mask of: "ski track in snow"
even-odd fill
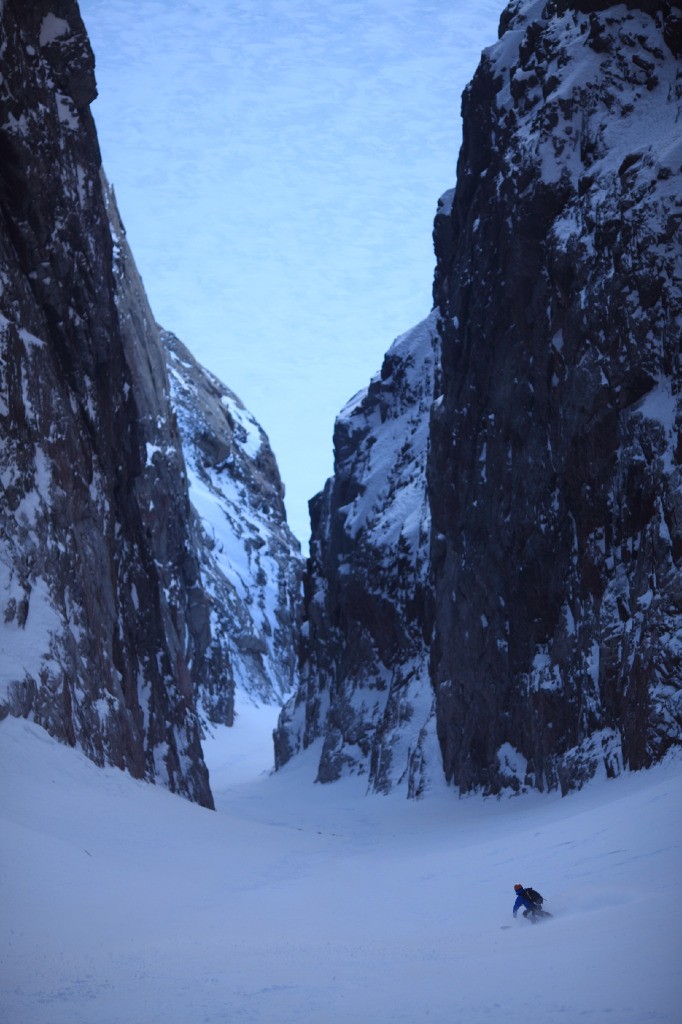
[[[501,800],[458,799],[445,788],[416,803],[393,797],[365,797],[362,778],[323,787],[312,785],[315,750],[277,775],[269,775],[270,735],[277,709],[243,705],[238,730],[217,729],[205,746],[218,810],[214,814],[112,769],[98,769],[78,752],[58,745],[32,723],[10,719],[0,723],[0,876],[2,883],[0,1018],[10,1024],[216,1024],[241,1021],[262,1024],[405,1024],[598,1022],[679,1024],[682,816],[680,760],[612,781],[599,781],[565,799],[537,794]],[[510,916],[516,880],[542,891],[555,918],[537,927]]]

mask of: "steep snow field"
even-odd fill
[[[267,770],[275,710],[244,706],[238,731],[220,731],[206,746],[218,811],[209,812],[114,770],[101,770],[30,723],[11,719],[0,723],[2,932],[0,1019],[8,1024],[224,1024],[336,1024],[397,1022],[541,1024],[680,1022],[680,952],[682,914],[682,762],[672,761],[651,771],[592,785],[569,798],[536,795],[502,800],[459,799],[443,790],[416,804],[397,797],[365,797],[358,779],[323,788],[309,783],[316,752],[274,777]],[[544,893],[555,918],[537,927],[511,917],[515,881],[531,884]]]

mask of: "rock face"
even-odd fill
[[[0,714],[30,715],[56,737],[79,747],[98,764],[113,764],[211,807],[212,800],[201,748],[196,699],[199,687],[212,697],[209,713],[230,721],[235,672],[229,658],[230,644],[216,627],[215,587],[201,578],[211,559],[202,545],[208,531],[190,504],[181,431],[187,416],[172,409],[164,348],[124,235],[112,193],[103,178],[99,151],[89,105],[96,95],[93,58],[75,1],[23,3],[8,0],[0,8],[3,77],[0,83],[0,303]],[[259,466],[254,503],[271,501],[277,533],[285,539],[279,479],[271,455],[261,442],[254,464]],[[270,622],[273,654],[284,652],[291,595],[287,592],[281,623],[275,599],[253,626],[254,644]],[[255,582],[248,599],[263,604],[268,587]],[[272,682],[276,694],[285,689],[286,669]],[[204,447],[226,445],[220,436],[204,439]],[[243,532],[254,534],[251,511]],[[217,626],[229,629],[225,616]]]
[[[406,578],[394,525],[400,514],[401,488],[390,485],[395,463],[387,459],[379,482],[371,457],[373,436],[364,419],[343,413],[336,434],[336,475],[313,505],[313,554],[307,592],[303,690],[283,714],[276,742],[280,763],[319,734],[325,736],[319,779],[335,778],[341,770],[364,770],[389,708],[381,699],[416,657],[422,679],[427,648],[444,778],[462,791],[579,786],[599,769],[611,774],[658,760],[682,735],[682,475],[679,339],[682,326],[681,267],[680,20],[666,3],[512,2],[502,17],[499,43],[487,50],[463,101],[463,138],[456,189],[442,198],[435,224],[435,317],[442,353],[428,435],[422,422],[429,400],[389,394],[375,419],[388,424],[397,412],[412,426],[393,442],[428,445],[427,494],[432,519],[428,567],[420,541],[419,572],[399,604],[405,635],[422,638],[407,652],[396,641],[390,611]],[[371,523],[372,550],[348,513],[381,489],[391,497]],[[415,750],[424,717],[396,714],[394,737],[404,749]],[[404,517],[419,507],[416,483]],[[381,690],[377,666],[391,667]],[[415,480],[421,476],[420,454],[414,449]],[[425,339],[415,366],[434,343]]]
[[[428,420],[439,344],[434,315],[396,341],[385,358],[381,373],[347,405],[336,421],[334,436],[335,474],[311,504],[312,540],[306,587],[300,689],[283,711],[275,736],[276,766],[282,766],[293,754],[322,738],[318,781],[333,781],[347,771],[368,773],[369,788],[384,791],[401,782],[411,794],[421,793],[429,781],[429,766],[440,772],[433,713],[433,694],[428,675],[428,639],[432,614],[428,562],[430,523],[425,484]]]
[[[190,503],[195,511],[193,525],[203,585],[210,602],[210,635],[199,685],[201,705],[210,721],[233,725],[235,689],[257,703],[282,703],[294,688],[296,667],[295,652],[303,565],[299,545],[286,524],[283,484],[267,437],[236,395],[198,364],[186,347],[173,335],[162,330],[161,336],[168,362],[172,404],[177,417],[188,474]]]
[[[681,193],[682,151],[678,121],[682,79],[672,48],[674,24],[661,5],[543,4],[513,3],[502,18],[502,42],[487,52],[464,100],[464,136],[453,203],[437,218],[435,297],[442,315],[443,397],[432,419],[429,491],[433,517],[433,563],[437,607],[432,667],[445,772],[463,791],[479,785],[494,792],[502,786],[574,787],[604,763],[608,773],[649,765],[680,739],[682,502],[680,464]]]

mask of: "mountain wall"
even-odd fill
[[[187,471],[194,532],[203,587],[209,601],[210,635],[199,685],[200,706],[210,721],[233,725],[235,692],[254,703],[282,703],[292,693],[296,679],[296,649],[303,563],[299,543],[287,527],[283,486],[268,438],[238,397],[212,374],[198,364],[186,347],[168,331],[160,332],[168,366],[172,406],[177,419]]]
[[[433,590],[429,577],[430,516],[426,498],[426,462],[429,410],[433,399],[439,342],[434,314],[395,342],[385,357],[381,373],[347,405],[337,419],[334,432],[334,475],[311,504],[312,537],[306,584],[299,690],[283,711],[275,735],[275,765],[281,767],[295,753],[320,740],[319,782],[334,781],[347,771],[367,773],[370,788],[384,792],[401,783],[410,794],[420,794],[429,783],[431,769],[439,770],[433,696],[428,669]]]
[[[229,551],[216,570],[215,542],[191,501],[183,444],[193,453],[200,440],[183,433],[184,409],[173,409],[166,362],[176,356],[164,348],[129,249],[111,190],[104,179],[90,104],[96,96],[94,60],[76,2],[69,0],[5,1],[0,7],[0,430],[0,713],[30,716],[60,740],[78,746],[98,764],[113,764],[211,807],[213,803],[201,748],[197,695],[205,692],[208,717],[231,722],[236,671],[231,645],[244,634],[244,626],[216,616],[214,576],[228,572]],[[289,544],[292,566],[285,582],[253,581],[246,601],[270,605],[252,628],[253,644],[265,644],[258,632],[270,629],[283,662],[292,659],[293,631],[290,607],[297,593],[298,546],[285,527],[279,477],[264,436],[259,435],[250,473],[246,455],[239,461],[240,485],[270,518],[280,546]],[[228,412],[223,425],[205,403],[204,448],[226,446],[220,431],[230,430]],[[286,667],[272,683],[270,697],[279,699],[288,679]],[[191,365],[196,388],[202,387],[201,369]],[[223,395],[211,379],[219,408]]]
[[[393,749],[413,753],[423,734],[426,687],[416,715],[392,710],[414,663],[434,702],[441,772],[459,791],[577,787],[599,770],[611,774],[657,761],[682,736],[682,521],[680,407],[682,115],[679,11],[666,3],[524,2],[511,3],[501,18],[499,42],[486,51],[463,100],[463,135],[456,189],[442,197],[435,223],[434,312],[410,356],[422,386],[396,391],[378,381],[337,422],[335,475],[312,505],[313,542],[306,594],[302,689],[282,714],[276,740],[278,763],[320,738],[320,782],[343,772],[368,772],[370,785],[386,788],[405,776],[401,769],[377,774],[388,708]],[[411,546],[407,573],[400,520],[410,536],[416,510],[429,539]],[[394,422],[391,455],[382,462],[371,454]],[[414,470],[408,488],[399,482],[401,442]],[[436,367],[425,368],[434,351],[442,352]]]
[[[452,206],[437,219],[435,297],[442,315],[443,395],[432,416],[429,474],[436,608],[432,666],[445,775],[460,787],[575,786],[604,764],[608,773],[649,765],[680,739],[682,499],[680,465],[680,393],[682,132],[678,21],[662,5],[583,3],[511,4],[502,19],[502,42],[487,52],[464,98],[464,137]]]

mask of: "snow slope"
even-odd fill
[[[28,722],[11,719],[0,722],[0,876],[2,883],[0,1019],[15,1024],[222,1024],[229,1021],[292,1024],[505,1022],[663,1024],[679,1023],[682,816],[680,760],[609,782],[597,782],[566,799],[535,794],[505,800],[457,799],[445,790],[417,803],[394,797],[365,797],[362,781],[346,779],[330,790],[301,784],[315,770],[313,749],[274,777],[266,771],[274,709],[247,709],[238,736],[223,729],[206,746],[218,811],[214,814],[112,769],[100,769]],[[555,918],[537,927],[511,917],[513,883],[520,880],[543,891]]]

